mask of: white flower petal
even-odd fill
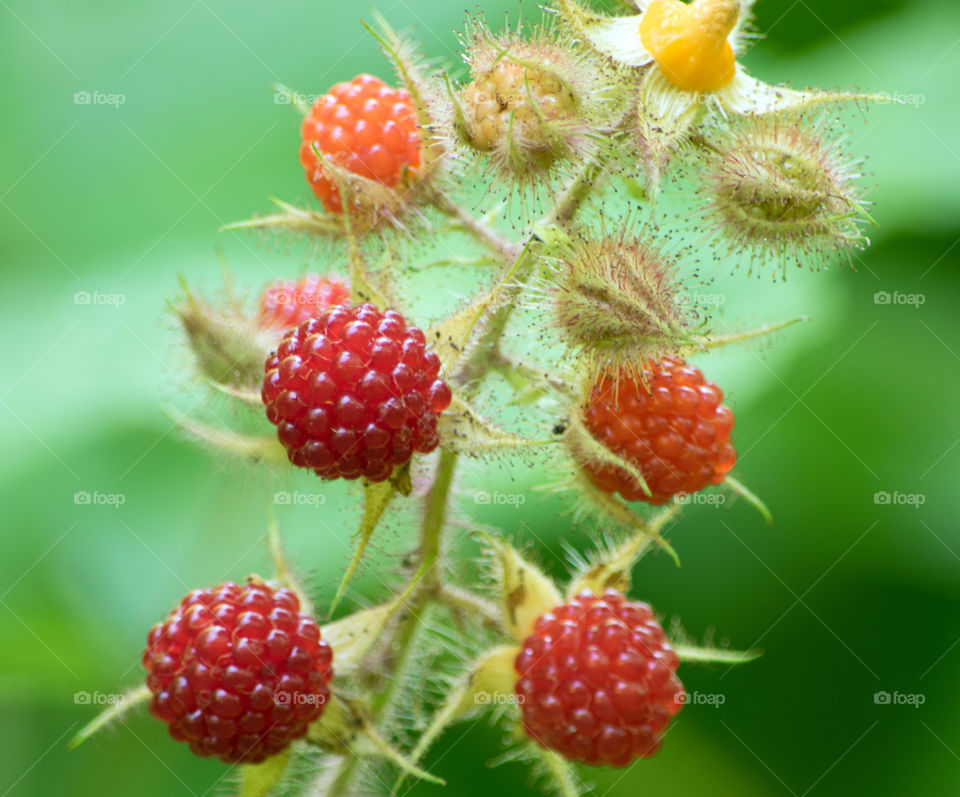
[[[596,49],[614,60],[629,66],[643,66],[651,62],[652,58],[643,46],[639,31],[642,14],[624,17],[606,17],[597,15],[582,7],[573,0],[555,0],[555,4],[564,18],[582,33],[585,39]],[[646,0],[641,4],[646,6]]]
[[[840,92],[800,91],[771,85],[750,76],[738,67],[735,78],[729,86],[714,93],[717,99],[726,110],[746,115],[759,115],[801,109],[820,103],[866,99],[872,99],[871,95]]]
[[[687,117],[694,109],[703,104],[701,94],[680,89],[667,79],[662,70],[657,66],[651,69],[644,79],[641,87],[639,108],[641,116],[645,114],[657,120],[669,122]]]
[[[648,191],[653,202],[656,198],[660,179],[676,149],[680,146],[700,117],[705,106],[703,100],[706,95],[681,90],[667,80],[660,68],[655,66],[646,75],[641,86],[638,105],[637,141],[645,161],[648,178]]]
[[[729,41],[735,53],[739,56],[749,49],[751,44],[761,38],[752,26],[753,16],[752,10],[755,0],[741,0],[740,13],[736,24],[729,37]]]

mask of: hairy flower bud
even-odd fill
[[[262,377],[262,364],[271,347],[275,344],[276,333],[259,326],[254,319],[232,296],[224,303],[215,305],[196,296],[183,284],[184,292],[172,305],[172,309],[182,325],[200,372],[213,382],[239,389],[255,389]]]
[[[551,289],[555,313],[554,322],[567,344],[596,368],[616,367],[659,356],[674,349],[685,340],[686,313],[673,277],[674,261],[641,239],[620,235],[593,240],[581,240],[573,243],[559,264],[560,273]]]
[[[756,259],[774,257],[780,264],[793,257],[800,266],[806,260],[816,269],[830,254],[848,254],[869,244],[859,225],[868,220],[860,187],[855,182],[860,174],[835,141],[826,139],[821,125],[806,124],[800,117],[754,117],[731,130],[705,157],[703,180],[709,198],[708,217],[727,238],[731,252],[750,251]]]
[[[468,147],[487,155],[496,169],[513,182],[530,182],[548,173],[558,162],[573,160],[590,149],[590,143],[602,121],[598,99],[602,87],[600,70],[590,56],[540,30],[529,40],[511,32],[494,34],[477,21],[469,28],[464,57],[470,67],[472,79],[454,99],[456,108],[454,122],[456,137]]]

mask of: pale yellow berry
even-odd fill
[[[571,91],[564,86],[561,80],[545,69],[524,66],[508,60],[500,60],[489,70],[478,76],[463,91],[463,105],[466,116],[466,132],[473,145],[479,150],[488,151],[501,146],[512,132],[512,141],[530,150],[550,149],[557,139],[550,129],[551,123],[573,120],[576,115],[576,101]]]

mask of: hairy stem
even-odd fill
[[[506,262],[514,262],[522,251],[522,246],[509,240],[488,223],[475,217],[447,196],[438,194],[431,199],[437,209],[449,216],[464,230]]]
[[[492,628],[498,628],[502,626],[502,613],[496,604],[468,590],[453,585],[442,584],[437,593],[437,600],[451,609],[473,615],[485,625]]]

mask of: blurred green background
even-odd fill
[[[6,455],[0,462],[4,533],[0,573],[0,797],[51,794],[205,795],[223,788],[224,765],[195,759],[142,712],[71,754],[65,742],[97,709],[75,702],[77,692],[109,694],[138,682],[144,634],[187,589],[265,569],[265,508],[274,489],[318,490],[317,481],[292,474],[276,480],[252,468],[223,468],[176,433],[160,408],[192,405],[184,377],[190,365],[165,306],[181,272],[202,288],[218,286],[217,241],[241,283],[253,288],[303,269],[311,253],[302,245],[215,232],[220,225],[269,208],[267,196],[308,200],[296,154],[298,124],[290,108],[274,102],[274,81],[314,94],[360,71],[389,72],[359,21],[371,16],[362,4],[290,0],[261,4],[184,0],[157,4],[0,0],[0,49],[6,110],[0,132],[0,259],[3,269],[0,422]],[[765,498],[777,520],[771,529],[746,505],[692,507],[671,535],[685,563],[679,571],[662,555],[639,565],[634,591],[700,639],[712,633],[738,647],[762,646],[765,657],[739,669],[683,667],[681,675],[689,691],[723,696],[722,706],[691,705],[681,713],[659,756],[624,772],[589,772],[601,796],[646,793],[738,795],[954,795],[960,788],[960,536],[958,525],[960,294],[960,10],[954,0],[762,0],[757,23],[767,34],[745,60],[765,80],[901,93],[911,102],[875,108],[849,127],[849,146],[869,158],[875,219],[874,245],[851,269],[791,273],[785,285],[718,270],[713,289],[724,295],[723,318],[744,325],[808,312],[812,322],[783,334],[774,348],[733,350],[703,362],[709,376],[724,385],[737,414],[738,475]],[[322,486],[329,499],[322,508],[288,507],[279,515],[294,558],[325,595],[343,567],[354,516],[346,484]],[[451,732],[427,762],[455,794],[536,794],[519,765],[485,768],[500,751],[501,731],[482,723]],[[559,578],[562,540],[584,549],[589,541],[550,501],[530,500],[520,509],[486,509],[480,518],[533,543]],[[431,55],[454,61],[462,5],[434,0],[387,0],[379,8],[396,27],[413,27]],[[495,469],[493,488],[516,493],[539,479],[521,463]],[[76,504],[76,492],[122,497],[122,506]],[[481,4],[493,21],[518,4],[486,0]],[[877,492],[922,497],[911,504],[877,503]],[[880,291],[919,298],[914,304],[876,303]],[[77,104],[78,92],[123,96],[114,100]],[[358,592],[382,598],[369,572]],[[475,467],[466,481],[491,488]]]

